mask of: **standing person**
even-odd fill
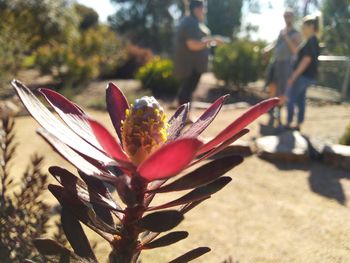
[[[298,50],[297,57],[293,72],[288,80],[287,97],[287,104],[288,114],[286,127],[290,128],[293,120],[295,107],[296,105],[298,108],[297,125],[295,128],[300,131],[300,125],[304,122],[305,110],[305,105],[307,88],[314,83],[315,83],[317,74],[319,50],[319,42],[316,34],[319,32],[319,18],[312,16],[306,16],[303,20],[302,30],[305,40]],[[290,41],[288,37],[286,41]]]
[[[206,72],[208,66],[209,48],[210,44],[214,44],[220,41],[209,37],[210,35],[210,30],[204,23],[206,15],[206,9],[203,0],[190,0],[190,15],[184,17],[181,22],[177,30],[176,38],[175,57],[175,75],[180,81],[180,89],[178,95],[178,102],[180,105],[192,101],[192,95],[196,88],[200,79],[202,73]]]
[[[277,120],[278,127],[281,125],[280,111],[285,102],[285,93],[287,85],[287,81],[292,71],[295,58],[296,49],[300,45],[301,41],[301,35],[294,27],[294,15],[293,10],[287,9],[284,14],[285,28],[281,30],[277,39],[273,44],[265,48],[264,51],[265,54],[269,53],[273,50],[273,55],[271,64],[268,70],[268,84],[271,97],[280,97],[280,103],[272,112],[273,116],[271,117]]]

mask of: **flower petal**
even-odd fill
[[[102,146],[103,150],[116,160],[128,163],[130,163],[130,161],[128,157],[124,151],[123,150],[121,146],[109,132],[105,127],[96,121],[88,118],[88,122],[96,138],[101,146]]]
[[[189,129],[185,131],[183,135],[180,137],[196,137],[202,133],[211,123],[215,118],[221,109],[224,102],[227,98],[230,95],[225,95],[216,100],[198,119],[196,122],[191,125]]]
[[[249,132],[249,129],[243,129],[232,137],[213,149],[206,153],[202,156],[194,161],[191,165],[194,165],[204,160],[209,158],[223,150],[237,140]]]
[[[202,166],[186,175],[173,182],[162,187],[148,192],[157,193],[164,193],[174,191],[179,191],[186,190],[198,187],[209,183],[226,173],[234,167],[243,162],[243,158],[239,156],[227,156],[229,157],[224,157],[220,159],[215,160]]]
[[[80,155],[65,144],[63,143],[56,137],[44,129],[40,128],[37,132],[52,146],[55,151],[56,151],[69,162],[79,170],[83,171],[87,175],[95,177],[104,181],[113,182],[116,180],[116,177],[111,175],[105,171],[99,169],[86,160]]]
[[[194,138],[184,138],[169,143],[165,145],[158,150],[142,163],[140,165],[137,170],[141,177],[142,177],[148,181],[152,181],[171,177],[175,175],[187,167],[189,163],[193,160],[198,150],[202,146],[202,142]]]
[[[50,133],[56,137],[65,144],[77,151],[105,165],[114,165],[117,163],[115,161],[107,156],[87,142],[79,136],[66,126],[53,115],[38,99],[31,91],[20,82],[14,79],[11,83],[15,89],[18,94],[24,105],[37,122]]]
[[[212,149],[223,142],[227,140],[236,134],[244,128],[263,114],[267,112],[279,102],[279,98],[271,98],[259,103],[252,107],[246,112],[237,119],[221,132],[213,139],[207,143],[203,145],[203,147],[199,150],[198,154],[202,154]]]
[[[170,119],[168,123],[169,123],[168,136],[168,141],[171,141],[177,138],[180,134],[182,130],[185,126],[189,111],[189,103],[186,103],[179,107],[174,114]]]
[[[53,108],[66,124],[77,134],[91,144],[101,150],[103,149],[96,139],[91,129],[87,120],[86,119],[88,116],[80,107],[66,98],[60,94],[52,90],[43,88],[38,90]]]
[[[115,84],[111,83],[109,83],[106,92],[106,102],[108,111],[112,122],[116,132],[117,133],[120,140],[121,142],[121,122],[125,119],[125,115],[126,109],[129,109],[129,105],[127,100],[123,93]]]

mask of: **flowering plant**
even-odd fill
[[[183,219],[185,214],[229,183],[232,178],[221,176],[243,161],[239,155],[217,159],[189,172],[187,169],[217,153],[248,132],[245,127],[276,104],[279,100],[274,98],[255,105],[206,144],[197,138],[214,119],[220,110],[227,96],[223,96],[213,103],[188,129],[184,129],[189,109],[189,104],[182,105],[168,121],[162,108],[153,97],[143,97],[130,105],[120,89],[111,83],[107,86],[106,95],[107,108],[117,136],[113,136],[106,128],[86,114],[81,108],[54,91],[47,89],[38,90],[64,122],[59,121],[39,100],[30,90],[16,79],[12,83],[24,105],[41,126],[38,132],[55,150],[77,168],[80,178],[60,167],[50,167],[49,171],[61,185],[49,185],[49,189],[62,205],[61,219],[64,232],[74,251],[69,250],[50,239],[38,239],[34,241],[37,248],[44,255],[59,259],[70,258],[79,262],[98,262],[79,222],[81,222],[103,237],[111,246],[112,250],[109,256],[110,262],[117,263],[136,262],[142,250],[170,245],[187,237],[188,233],[183,231],[170,232],[157,239],[160,233],[170,230],[179,224]],[[152,205],[151,202],[156,194],[183,190],[192,190],[186,194],[172,201],[159,205]],[[170,262],[187,262],[208,252],[209,248],[199,247]],[[116,189],[124,208],[111,197],[110,187]],[[186,174],[169,183],[166,181],[182,172]]]

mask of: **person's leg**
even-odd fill
[[[301,77],[301,79],[298,93],[297,97],[298,115],[298,127],[299,129],[301,125],[304,121],[305,115],[306,99],[306,95],[307,89],[312,83],[312,80],[304,77]]]
[[[287,127],[290,127],[294,117],[294,113],[297,95],[298,93],[298,91],[300,79],[298,78],[295,82],[292,87],[288,87],[286,92],[287,96]]]
[[[192,98],[192,95],[197,86],[201,76],[201,74],[194,71],[193,71],[189,77],[183,79],[181,82],[182,83],[179,91],[178,96],[179,105],[181,105],[185,103],[191,102]]]

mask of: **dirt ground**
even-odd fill
[[[185,219],[176,230],[187,230],[190,234],[188,239],[164,249],[145,251],[142,255],[142,262],[166,262],[191,249],[200,246],[209,246],[213,251],[195,262],[222,262],[230,257],[236,262],[309,262],[350,262],[350,209],[347,204],[350,197],[350,173],[329,167],[315,161],[306,164],[270,163],[253,156],[246,159],[244,163],[227,174],[234,179],[232,183],[196,209],[187,214]],[[325,107],[309,106],[303,133],[309,136],[335,142],[341,135],[350,119],[350,105],[334,105]],[[17,141],[19,145],[16,164],[13,168],[15,173],[22,171],[30,154],[37,152],[44,155],[46,168],[51,165],[70,166],[56,154],[47,145],[35,132],[37,125],[29,116],[16,117]],[[211,138],[244,110],[224,110],[204,135]],[[93,233],[88,231],[89,236],[98,242],[97,255],[104,263],[110,248]],[[244,138],[247,139],[259,136],[260,124],[267,123],[267,116],[263,116],[251,126],[251,133]],[[109,118],[104,112],[90,111],[92,116],[112,129]],[[175,196],[162,194],[156,202],[163,202]],[[47,192],[47,201],[53,205],[58,202]],[[193,118],[199,115],[201,111],[195,109],[191,114]]]

